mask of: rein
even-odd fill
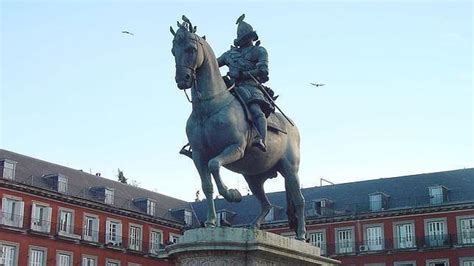
[[[235,88],[235,84],[232,85],[232,86],[227,89],[213,95],[209,97],[205,98],[199,98],[196,100],[191,100],[186,90],[188,89],[185,89],[183,90],[188,102],[193,103],[198,103],[208,101],[218,97],[220,95],[230,91]],[[197,82],[195,78],[194,80],[194,86],[196,89],[197,91]]]

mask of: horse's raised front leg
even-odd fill
[[[255,219],[254,223],[254,227],[258,229],[260,228],[262,220],[264,219],[271,209],[272,208],[270,203],[265,193],[263,185],[266,179],[266,178],[259,177],[255,176],[244,176],[249,186],[249,187],[253,194],[257,199],[260,203],[261,207],[261,211],[257,218]]]
[[[244,150],[239,143],[226,147],[223,152],[218,155],[210,160],[208,164],[208,167],[214,178],[217,187],[219,192],[227,201],[232,202],[241,202],[242,197],[239,191],[235,189],[228,189],[222,181],[220,174],[220,167],[227,164],[234,162],[240,159],[244,156]]]
[[[193,151],[192,155],[195,166],[200,176],[202,185],[202,189],[205,195],[207,203],[208,210],[205,225],[205,227],[216,227],[216,215],[215,206],[213,198],[213,186],[210,172],[207,165],[207,161],[201,156],[199,152]]]

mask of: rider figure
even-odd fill
[[[266,146],[265,142],[267,133],[267,123],[266,119],[274,110],[273,106],[260,89],[258,84],[252,77],[262,84],[268,80],[268,57],[266,49],[260,46],[259,40],[254,46],[254,41],[258,41],[258,35],[253,29],[251,25],[243,21],[246,15],[241,15],[237,21],[237,37],[234,41],[235,48],[233,45],[230,50],[226,52],[217,59],[219,66],[228,66],[229,70],[227,75],[230,80],[231,84],[235,84],[235,90],[243,100],[247,106],[251,114],[253,123],[258,132],[257,137],[253,140],[252,145],[257,147],[266,152]]]

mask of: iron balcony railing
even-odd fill
[[[11,212],[0,212],[0,224],[4,226],[14,227],[19,228],[23,227],[23,215],[19,215]]]

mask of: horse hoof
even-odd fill
[[[238,190],[234,189],[230,189],[228,190],[229,196],[229,201],[232,202],[240,202],[242,200],[242,196],[240,192]]]

